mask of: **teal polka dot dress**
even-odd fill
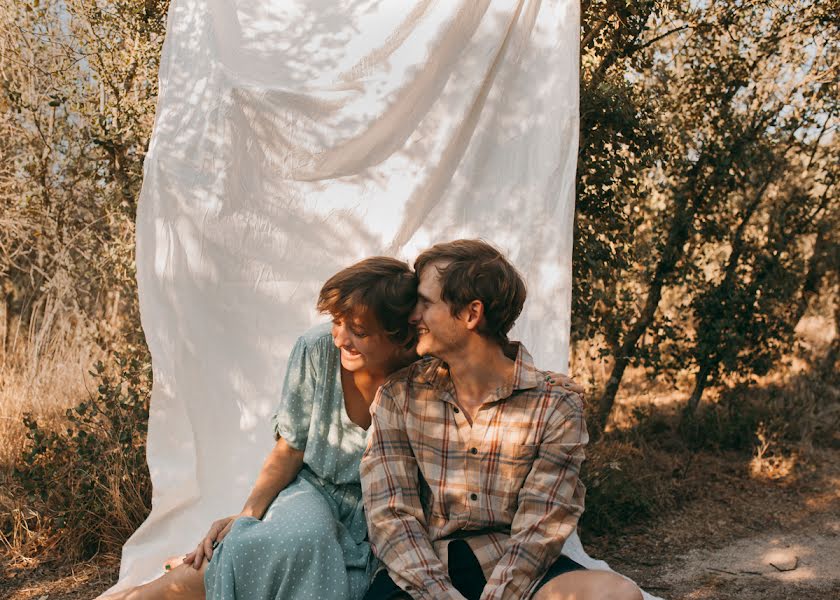
[[[274,431],[296,449],[304,450],[304,465],[297,478],[276,497],[261,520],[240,517],[214,553],[205,573],[206,598],[214,600],[361,599],[366,592],[374,565],[367,537],[359,475],[359,465],[368,433],[352,422],[346,414],[341,383],[339,350],[334,346],[330,324],[311,329],[297,341],[289,359],[280,406],[273,418]]]

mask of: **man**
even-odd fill
[[[580,396],[558,385],[551,374],[536,369],[523,345],[508,342],[507,335],[522,310],[526,294],[524,281],[498,250],[478,240],[460,240],[434,246],[416,259],[419,300],[411,319],[418,332],[418,354],[426,357],[393,376],[380,390],[372,407],[372,431],[360,469],[371,544],[383,565],[366,598],[470,599],[535,598],[642,598],[634,584],[610,572],[588,571],[561,553],[565,539],[572,533],[583,510],[584,488],[578,477],[587,438]]]

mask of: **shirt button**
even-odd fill
[[[478,452],[477,448],[474,447],[470,449],[471,454],[476,455]]]
[[[453,409],[456,414],[460,412],[458,408],[456,407]]]
[[[470,499],[474,501],[478,499],[478,495],[476,493],[472,493],[470,496]]]

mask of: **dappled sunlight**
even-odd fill
[[[527,278],[532,294],[513,336],[524,340],[534,355],[562,369],[568,349],[574,173],[577,157],[578,9],[573,3],[544,1],[383,3],[372,0],[240,3],[181,1],[172,3],[161,64],[158,108],[137,215],[137,268],[142,319],[155,370],[148,443],[156,500],[151,518],[128,543],[123,572],[137,578],[154,564],[141,557],[164,553],[168,530],[197,528],[187,504],[208,522],[213,514],[237,511],[272,440],[269,418],[279,402],[287,353],[297,336],[324,318],[314,312],[316,293],[329,276],[363,256],[389,254],[410,260],[431,243],[459,237],[484,237],[502,248]]]
[[[840,150],[834,81],[839,26],[827,1],[626,3],[561,0],[143,0],[7,0],[0,8],[0,149],[11,158],[0,165],[0,598],[92,597],[118,576],[112,568],[98,587],[79,557],[109,561],[149,510],[145,449],[154,485],[153,513],[126,545],[121,575],[125,584],[158,575],[163,558],[192,547],[213,519],[239,510],[272,441],[271,418],[278,406],[290,347],[299,334],[324,319],[314,300],[324,279],[363,256],[385,253],[410,261],[432,243],[459,237],[483,237],[503,250],[526,278],[530,297],[511,337],[524,341],[540,366],[565,372],[570,335],[577,339],[571,374],[585,386],[592,434],[583,476],[588,496],[581,527],[588,549],[663,598],[833,598],[840,587],[840,384],[838,377],[837,181]],[[366,434],[355,427],[352,437],[330,434],[343,459]],[[148,433],[145,427],[148,381],[146,343],[155,364]],[[142,363],[142,373],[113,368],[113,352]],[[110,365],[107,381],[88,373],[99,358]],[[328,436],[325,419],[314,420],[311,434]],[[53,433],[73,443],[50,446]]]
[[[810,509],[815,510],[822,510],[840,501],[840,477],[834,477],[826,478],[819,491],[811,495],[804,500],[805,505]],[[840,522],[836,521],[835,526]]]
[[[799,459],[798,453],[792,452],[786,455],[781,452],[779,440],[770,435],[762,422],[756,432],[756,436],[758,441],[754,455],[750,462],[750,472],[751,476],[758,479],[781,480],[792,475]]]
[[[760,536],[739,540],[722,548],[711,550],[698,549],[681,558],[687,561],[685,569],[671,572],[666,579],[670,581],[680,581],[696,577],[699,570],[725,577],[754,578],[760,577],[786,583],[820,586],[833,582],[840,585],[840,572],[836,569],[837,543],[836,536],[817,533],[789,533],[782,536]]]

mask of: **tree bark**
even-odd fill
[[[778,170],[778,165],[771,169],[761,187],[757,192],[744,212],[744,216],[739,224],[732,242],[732,249],[724,273],[724,277],[720,287],[726,292],[731,290],[735,283],[736,270],[744,250],[746,228],[760,205],[768,188]],[[686,414],[691,415],[695,414],[703,393],[708,384],[708,379],[720,360],[718,354],[707,354],[698,359],[699,368],[695,378],[695,385],[686,408]],[[717,343],[721,343],[718,338]]]
[[[663,287],[668,276],[674,271],[684,245],[688,239],[695,212],[694,204],[690,203],[688,194],[682,194],[661,259],[657,266],[650,284],[645,304],[641,314],[623,340],[615,358],[615,362],[606,386],[598,404],[598,422],[602,430],[606,425],[625,371],[636,352],[637,343],[652,322],[661,299]],[[695,170],[699,170],[699,165],[695,165]]]
[[[704,391],[708,384],[708,378],[712,371],[712,362],[707,362],[702,365],[695,376],[695,385],[686,408],[686,414],[690,416],[694,415],[701,399]]]

